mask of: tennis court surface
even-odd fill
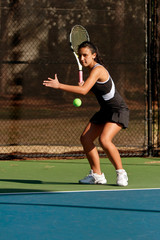
[[[159,223],[160,221],[160,158],[122,158],[123,166],[127,170],[129,178],[129,185],[126,187],[119,187],[115,185],[116,179],[115,171],[109,161],[105,159],[101,159],[101,167],[106,176],[108,181],[108,185],[82,185],[78,184],[78,180],[82,178],[88,173],[89,169],[88,163],[86,159],[72,160],[48,160],[0,161],[0,220],[1,240],[11,240],[53,239],[57,240],[66,239],[66,240],[79,239],[116,239],[159,239],[160,233]]]

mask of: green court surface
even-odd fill
[[[0,193],[35,192],[41,192],[70,191],[93,190],[135,189],[156,188],[160,188],[160,158],[123,158],[122,160],[124,169],[127,171],[129,179],[129,185],[126,187],[120,187],[116,186],[116,174],[114,169],[112,165],[108,159],[101,159],[101,168],[104,173],[108,181],[106,185],[86,185],[78,184],[78,180],[81,179],[88,174],[89,170],[89,165],[87,159],[70,160],[34,160],[12,161],[0,161]]]

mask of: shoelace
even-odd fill
[[[117,172],[117,176],[119,180],[123,180],[122,179],[128,180],[128,178],[126,174],[118,173]]]
[[[84,178],[85,180],[90,178],[93,177],[90,173],[89,175]]]

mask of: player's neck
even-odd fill
[[[93,61],[95,62],[92,63],[88,66],[91,71],[97,63],[98,62]]]

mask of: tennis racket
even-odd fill
[[[82,65],[80,63],[78,56],[78,47],[82,42],[86,41],[90,41],[90,39],[87,31],[83,26],[79,25],[75,25],[71,30],[70,35],[70,45],[74,55],[77,61],[79,72],[79,82],[82,82],[83,80],[83,76]]]

